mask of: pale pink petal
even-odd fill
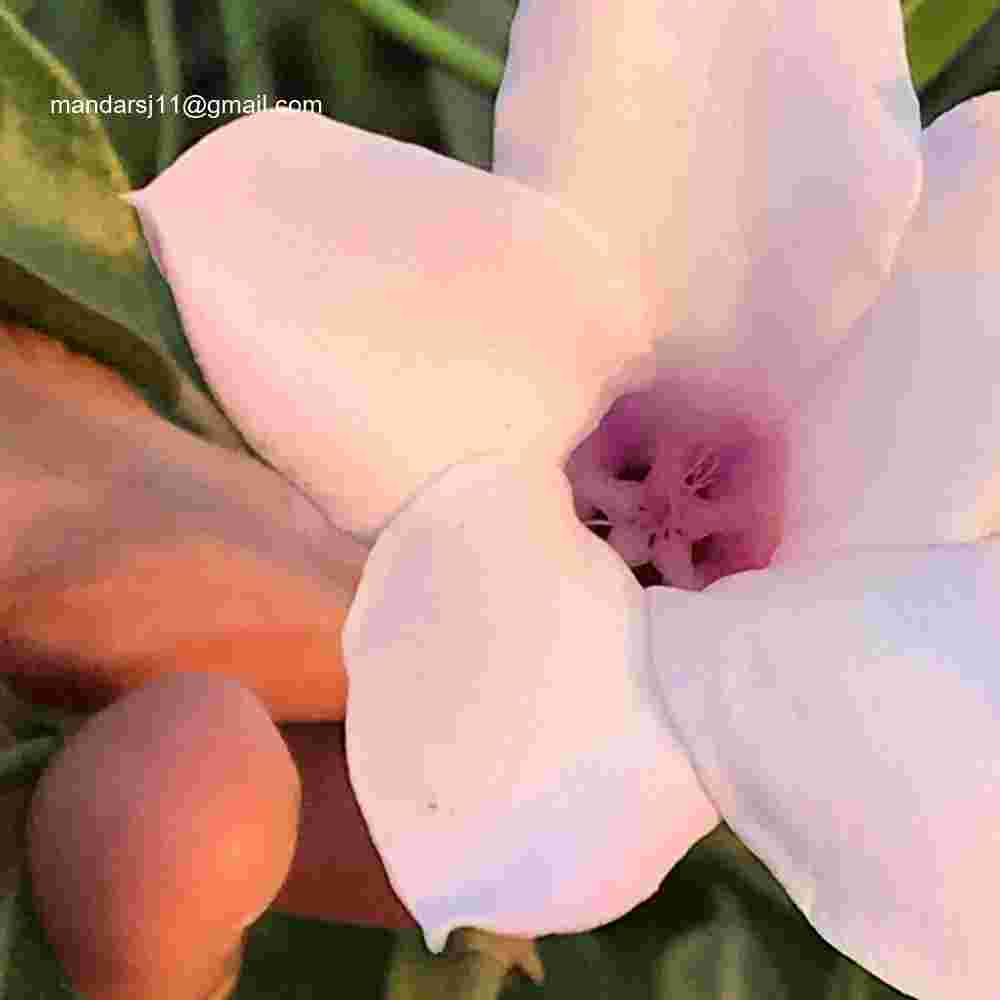
[[[925,134],[926,182],[922,204],[900,250],[897,274],[812,395],[789,423],[788,521],[779,558],[791,558],[844,545],[899,544],[973,540],[1000,529],[1000,119],[1000,96],[990,95],[962,105],[937,120]]]
[[[616,918],[655,892],[670,867],[718,821],[669,729],[651,669],[643,592],[619,557],[575,518],[568,481],[556,468],[481,461],[453,467],[419,495],[378,537],[343,633],[349,680],[347,748],[351,781],[395,891],[421,924],[430,948],[440,950],[451,928],[468,925],[520,936],[583,930]]]
[[[267,459],[319,501],[338,525],[369,539],[424,482],[452,462],[491,451],[536,452],[561,461],[629,382],[634,362],[651,351],[635,320],[635,300],[615,279],[602,248],[543,194],[426,151],[313,115],[275,111],[243,118],[207,136],[134,198],[207,379],[238,427]]]
[[[497,107],[494,169],[554,194],[617,241],[623,260],[634,261],[651,325],[663,335],[662,356],[665,367],[698,365],[721,378],[765,380],[778,395],[788,394],[792,381],[824,358],[876,295],[916,201],[920,185],[919,116],[904,47],[899,0],[868,0],[858,3],[811,0],[521,0],[512,30],[509,61]]]
[[[648,589],[654,658],[670,715],[703,783],[723,817],[771,869],[813,925],[832,945],[899,989],[923,1000],[986,1000],[996,995],[995,923],[1000,837],[1000,681],[996,672],[1000,635],[1000,541],[966,545],[845,551],[825,560],[808,561],[727,577],[700,594],[662,588]]]

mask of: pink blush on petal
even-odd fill
[[[785,491],[785,438],[780,422],[753,414],[753,408],[723,394],[698,392],[678,381],[662,379],[649,389],[619,397],[593,433],[574,450],[566,466],[578,516],[620,553],[644,586],[660,584],[699,591],[722,577],[767,566],[781,540]]]

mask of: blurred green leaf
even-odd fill
[[[19,741],[10,746],[0,750],[0,790],[10,786],[26,784],[37,778],[41,771],[59,747],[59,740],[53,736],[39,736]]]
[[[229,446],[240,447],[240,437],[196,385],[197,371],[178,322],[172,299],[149,254],[133,209],[120,196],[131,186],[97,118],[66,105],[61,112],[52,102],[82,100],[83,94],[68,72],[4,8],[0,10],[0,150],[0,309],[5,316],[47,332],[127,376],[163,415]]]
[[[25,862],[25,827],[30,800],[31,790],[25,786],[17,789],[0,788],[0,998],[5,997],[9,966],[12,954],[14,937],[18,930],[17,915],[17,892]],[[11,729],[5,725],[0,725],[0,740],[6,753],[17,746]]]
[[[344,0],[313,10],[291,0],[283,0],[269,12],[275,75],[284,96],[321,98],[324,114],[348,124],[437,149],[442,147],[438,124],[425,86],[427,66],[424,60],[387,35],[376,31],[360,12]]]
[[[950,0],[902,0],[910,65],[915,87],[920,91],[924,88],[960,56],[961,52],[976,35],[995,16],[1000,4],[1000,0],[965,0],[961,4]]]
[[[656,895],[616,922],[589,933],[549,936],[538,941],[545,972],[544,986],[537,986],[524,976],[512,977],[501,995],[503,1000],[801,1000],[907,1000],[903,996],[824,943],[767,870],[727,827],[721,826],[695,846],[665,879]],[[461,965],[427,954],[418,931],[391,933],[267,914],[251,931],[240,989],[233,1000],[263,1000],[264,996],[325,997],[348,968],[353,997],[392,1000],[477,996],[463,989],[477,983],[463,980]]]
[[[379,84],[374,64],[372,28],[357,10],[345,4],[326,5],[312,20],[312,49],[317,67],[337,96],[341,108],[361,108]]]
[[[30,877],[26,867],[17,891],[8,901],[7,925],[9,956],[4,984],[0,991],[1,1000],[82,1000],[63,971],[40,922],[33,900]]]
[[[4,7],[17,16],[22,18],[30,11],[34,4],[34,0],[0,0],[0,7]]]
[[[992,16],[954,59],[929,83],[920,92],[922,123],[926,127],[942,114],[972,97],[1000,89],[1000,12]]]
[[[17,890],[7,892],[0,896],[0,998],[5,998],[7,994],[8,971],[10,963],[14,937],[17,930]]]
[[[395,934],[386,930],[343,925],[268,912],[249,929],[241,976],[232,1000],[322,1000],[342,996],[351,1000],[382,1000],[385,972],[393,946]]]
[[[152,48],[146,34],[142,3],[122,4],[114,0],[33,0],[32,10],[24,19],[25,26],[70,72],[87,96],[98,98],[106,95],[137,98],[162,90],[156,74]],[[127,166],[126,172],[133,181],[146,182],[155,172],[158,133],[162,124],[174,122],[173,116],[144,118],[138,115],[102,113],[100,117],[114,149]]]
[[[262,94],[273,95],[273,81],[266,47],[263,42],[260,21],[260,4],[255,0],[218,0],[225,42],[225,52],[228,66],[230,91],[232,95],[244,99],[253,100]]]
[[[829,946],[818,936],[763,865],[723,825],[695,846],[665,879],[657,895],[618,921],[590,933],[544,938],[539,945],[547,976],[543,990],[521,981],[503,993],[504,1000],[536,1000],[541,997],[571,1000],[650,1000],[804,1000],[900,1000],[904,996],[873,977]]]
[[[492,161],[493,114],[495,94],[486,93],[452,74],[437,67],[432,67],[429,73],[430,92],[444,131],[450,155],[478,167],[489,169]],[[505,58],[510,28],[516,7],[516,0],[483,0],[477,3],[469,3],[464,0],[436,0],[433,6],[435,18],[451,29],[473,40],[500,59]]]
[[[181,93],[183,86],[183,71],[176,31],[176,22],[173,0],[146,0],[145,4],[147,32],[151,59],[154,67],[158,93],[167,97]],[[158,116],[157,153],[157,171],[161,172],[174,161],[179,151],[181,140],[181,120],[177,114],[161,112]]]

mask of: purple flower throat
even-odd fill
[[[620,397],[595,429],[572,453],[565,470],[572,487],[577,516],[621,555],[644,587],[659,584],[699,591],[726,575],[767,566],[782,537],[785,457],[784,438],[778,426],[739,412],[731,400],[717,400],[715,405],[693,402],[694,393],[661,381],[652,388]]]

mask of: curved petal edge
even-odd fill
[[[575,519],[568,482],[556,468],[486,459],[448,469],[384,530],[373,550],[343,634],[348,675],[347,750],[351,781],[393,887],[421,925],[430,949],[439,952],[452,928],[468,925],[520,937],[588,929],[618,917],[654,893],[671,866],[718,821],[669,727],[650,672],[647,626],[641,589],[619,557]]]
[[[726,578],[699,595],[653,587],[647,591],[652,618],[653,656],[670,713],[703,783],[723,817],[775,874],[815,928],[834,946],[894,986],[923,1000],[984,1000],[995,995],[996,850],[1000,818],[1000,683],[995,666],[1000,642],[1000,539],[973,544],[916,548],[860,549]]]
[[[536,453],[559,463],[635,377],[650,377],[655,367],[651,341],[637,323],[636,291],[597,238],[544,194],[419,148],[304,112],[268,111],[229,123],[193,146],[148,187],[132,196],[179,308],[192,348],[214,392],[256,450],[321,504],[335,524],[368,542],[421,485],[452,463],[492,451]]]

